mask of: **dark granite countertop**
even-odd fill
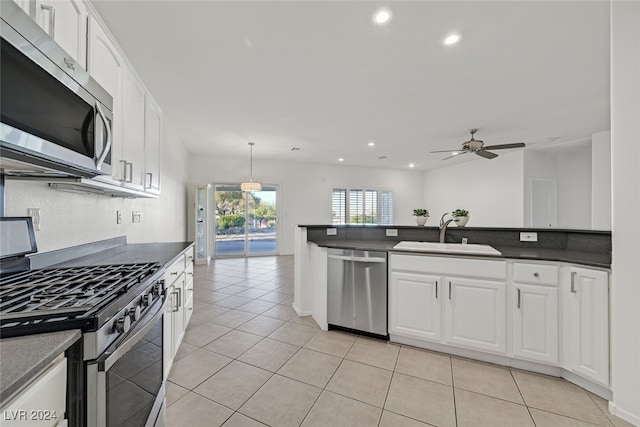
[[[470,255],[461,254],[430,252],[404,251],[393,250],[393,246],[399,242],[395,241],[362,240],[317,240],[319,241],[309,242],[322,247],[361,250],[402,252],[406,253],[428,255],[440,255],[470,257],[503,258],[563,262],[579,264],[603,268],[610,268],[611,264],[611,253],[581,251],[566,249],[544,248],[529,248],[494,245],[490,245],[501,252],[502,256],[469,254]]]
[[[60,263],[55,265],[57,267],[82,266],[89,265],[101,265],[131,263],[140,263],[157,262],[163,265],[169,264],[180,254],[194,243],[191,242],[171,242],[167,243],[152,243],[130,244],[123,245],[101,251]]]
[[[57,357],[78,340],[82,336],[79,329],[72,330],[2,339],[0,343],[0,406],[4,406],[7,400],[23,387],[31,379],[42,371]]]

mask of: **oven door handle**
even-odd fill
[[[134,328],[127,336],[125,341],[121,343],[114,343],[116,348],[112,351],[107,350],[97,361],[99,371],[106,372],[125,354],[139,342],[151,329],[162,316],[166,307],[170,300],[170,298],[165,298],[157,311],[152,311],[144,317],[149,320],[142,319],[144,320]],[[160,298],[152,305],[157,306],[162,299]]]

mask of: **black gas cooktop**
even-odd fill
[[[41,269],[17,274],[0,279],[0,335],[5,337],[78,328],[84,331],[96,330],[116,312],[123,307],[118,300],[127,298],[127,294],[136,292],[161,268],[158,263],[111,265]]]

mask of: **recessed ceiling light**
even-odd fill
[[[338,158],[339,163],[340,162],[343,162],[344,160],[344,158]]]
[[[415,166],[415,164],[414,163],[410,163],[409,166],[409,168],[414,168]]]
[[[391,12],[388,8],[384,8],[377,10],[374,14],[372,20],[375,24],[382,25],[383,25],[389,22],[392,16]]]
[[[368,146],[371,147],[375,146],[376,145],[375,142],[371,141],[369,143],[368,141]]]
[[[460,154],[459,152],[455,151],[450,154],[454,156]]]
[[[443,44],[446,45],[452,45],[457,43],[460,41],[461,37],[459,34],[450,34],[443,40]]]

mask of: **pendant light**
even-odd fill
[[[250,180],[247,182],[241,182],[241,190],[246,192],[261,191],[262,189],[262,184],[258,182],[254,182],[252,178],[252,155],[254,143],[252,142],[247,143],[250,147]]]

